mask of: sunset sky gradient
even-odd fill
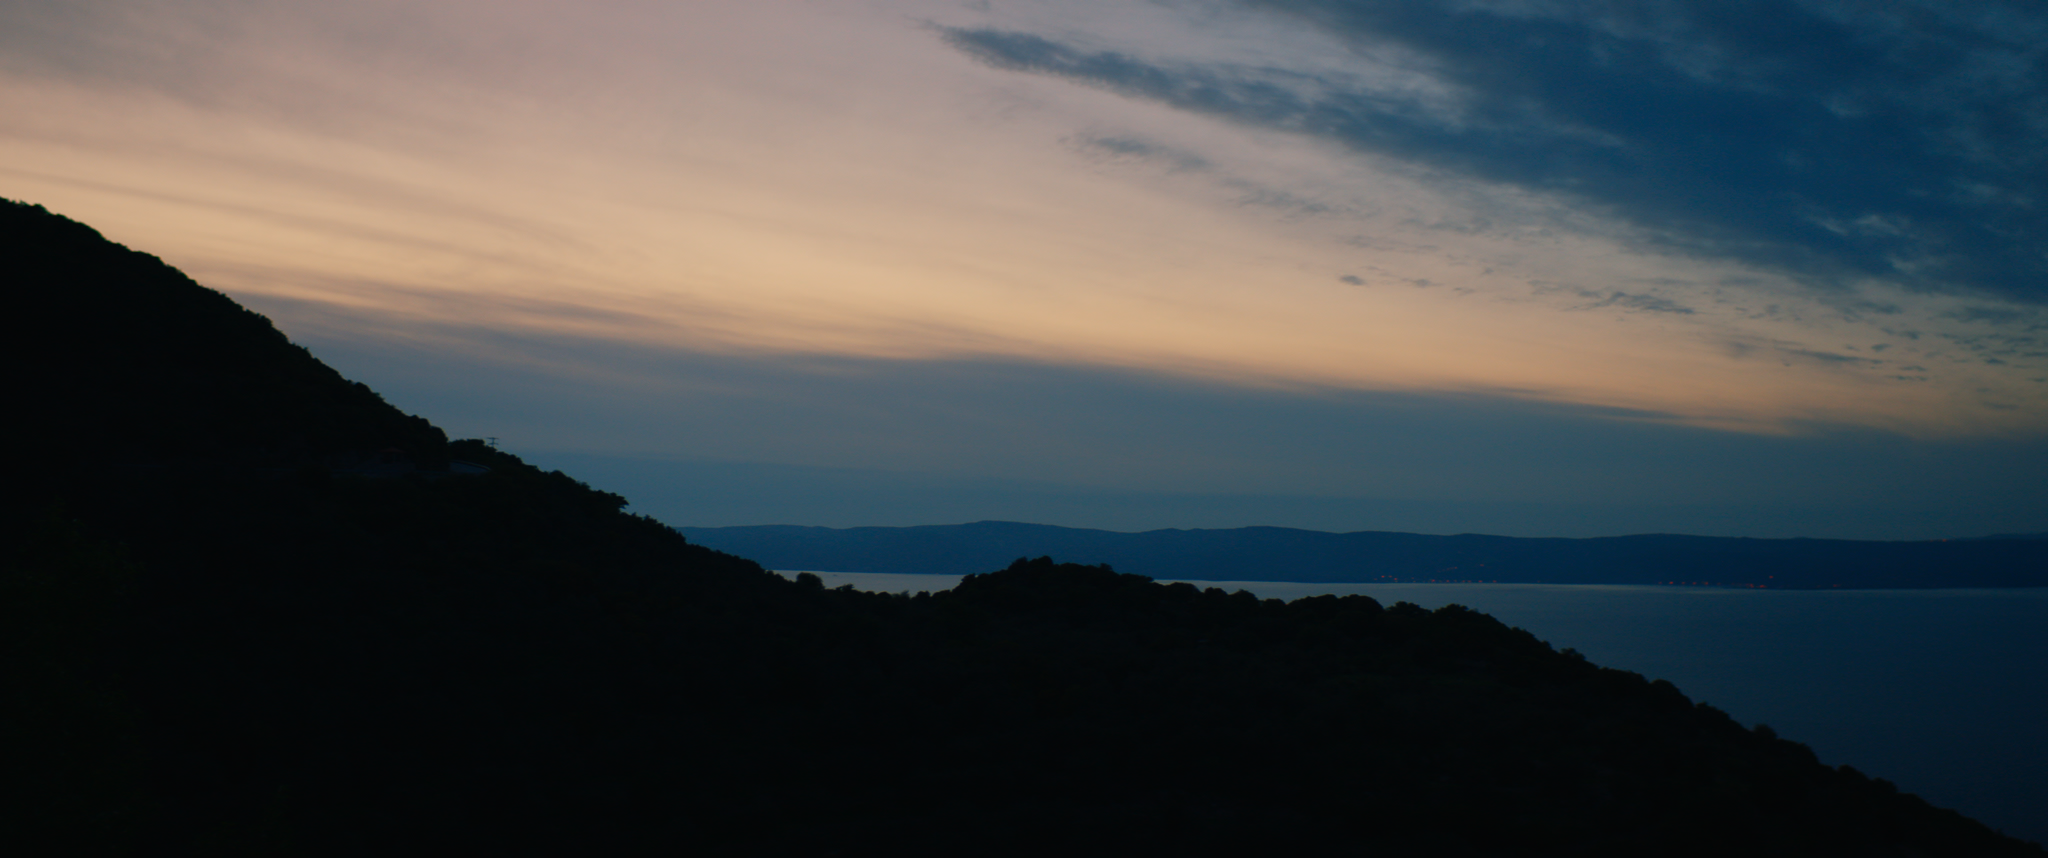
[[[1004,518],[1117,529],[1250,525],[1584,536],[1642,531],[1918,539],[2048,529],[2048,8],[2029,2],[1338,2],[1334,0],[752,0],[748,2],[82,2],[0,2],[0,196],[42,204],[174,265],[271,317],[293,338],[410,411],[632,497],[637,508],[678,524],[914,524]]]

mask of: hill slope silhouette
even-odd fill
[[[8,376],[18,379],[18,448],[38,457],[9,492],[1,581],[10,705],[5,714],[9,829],[20,842],[63,842],[76,854],[360,854],[398,849],[476,854],[893,854],[1880,855],[2041,855],[2039,848],[2009,839],[1689,700],[1671,685],[1596,666],[1472,611],[1329,597],[1282,603],[1037,558],[968,578],[950,593],[884,596],[784,579],[749,561],[693,545],[661,523],[621,512],[625,501],[471,441],[454,441],[332,372],[261,319],[156,261],[34,206],[0,202],[0,257],[8,267]]]

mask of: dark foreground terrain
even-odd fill
[[[638,854],[2041,855],[2041,851],[1845,768],[1822,767],[1805,747],[1693,703],[1670,684],[1596,666],[1472,611],[1327,597],[1285,604],[1044,559],[1020,561],[937,595],[895,596],[823,588],[693,544],[659,522],[622,513],[623,500],[405,416],[292,345],[267,322],[150,258],[34,207],[0,202],[0,257],[7,267],[6,366],[15,397],[0,596],[8,706],[0,723],[10,841],[64,844],[69,854]]]

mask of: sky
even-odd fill
[[[2048,8],[2030,2],[1341,2],[1333,0],[784,0],[660,2],[193,0],[0,0],[0,197],[44,204],[226,292],[401,408],[617,493],[670,524],[910,525],[1003,519],[1125,530],[1256,525],[1572,537],[1652,532],[1906,540],[2048,530]]]

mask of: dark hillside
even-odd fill
[[[438,431],[341,379],[254,316],[153,262],[35,208],[14,206],[0,235],[0,258],[50,280],[10,280],[9,292],[79,291],[65,306],[101,306],[135,288],[157,317],[193,320],[158,332],[122,307],[8,324],[63,343],[78,362],[10,352],[9,375],[36,375],[27,430],[62,468],[32,469],[11,485],[0,580],[8,706],[0,715],[10,841],[64,843],[71,854],[730,854],[2041,855],[2009,839],[1692,702],[1675,687],[1589,664],[1475,612],[1322,597],[1285,604],[1044,559],[1018,562],[938,595],[877,595],[782,579],[751,562],[691,544],[662,523],[622,513],[623,500],[469,440],[442,444]],[[78,388],[136,391],[135,397],[94,404]],[[172,330],[211,330],[219,343],[183,344]],[[134,343],[100,343],[118,316]],[[75,405],[122,422],[103,426],[63,410]],[[404,463],[361,461],[388,446],[403,450]]]
[[[110,243],[90,228],[32,206],[0,200],[0,236],[4,236],[5,328],[0,335],[14,414],[10,421],[11,451],[22,465],[63,469],[88,461],[138,465],[296,462],[371,455],[391,448],[431,466],[445,460],[445,435],[425,420],[399,412],[361,383],[351,382],[284,337],[266,318],[195,282],[155,257]]]

